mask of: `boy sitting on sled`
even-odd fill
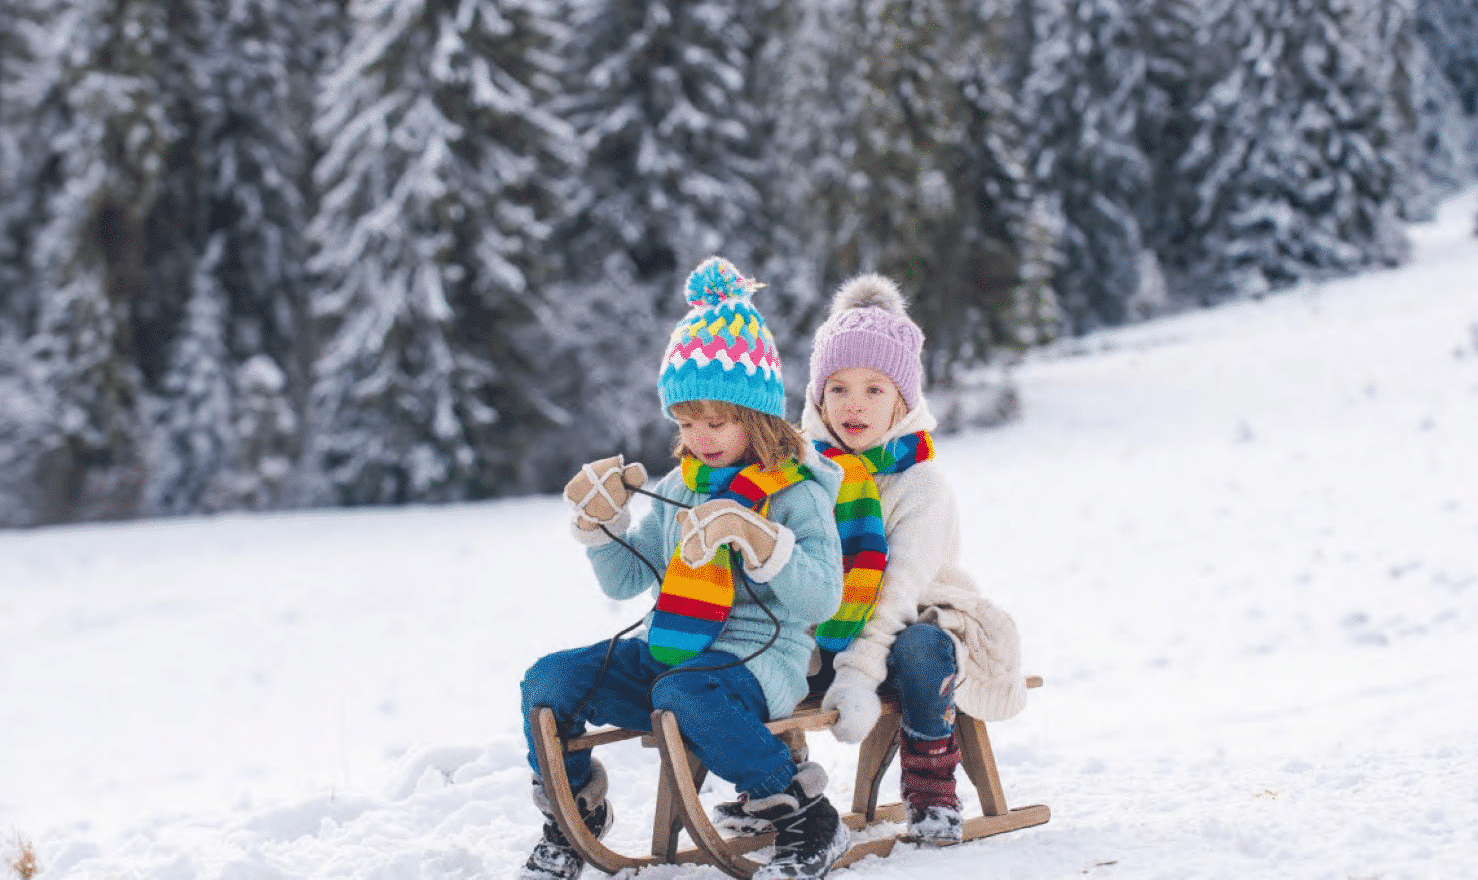
[[[642,636],[549,654],[530,667],[522,683],[524,718],[538,705],[552,708],[564,738],[579,736],[589,723],[649,731],[654,709],[672,710],[690,747],[711,771],[735,786],[745,811],[771,822],[777,833],[774,856],[755,878],[822,878],[848,847],[849,833],[825,795],[826,776],[819,764],[794,762],[788,747],[765,728],[765,721],[787,716],[807,693],[806,672],[815,642],[808,630],[832,617],[842,598],[841,550],[833,510],[842,474],[784,421],[784,391],[774,341],[750,298],[759,285],[716,256],[704,262],[686,282],[691,312],[676,326],[661,366],[658,385],[664,411],[678,424],[677,467],[653,487],[660,499],[634,528],[625,503],[645,481],[645,469],[618,456],[585,465],[565,490],[576,509],[572,531],[586,550],[604,594],[622,600],[650,590],[658,597]],[[524,880],[574,880],[584,863],[559,829],[539,777],[533,730],[526,728],[535,802],[546,816],[542,836],[522,871]],[[565,765],[583,822],[599,838],[612,822],[605,772],[588,750],[565,755]]]

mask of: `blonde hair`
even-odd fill
[[[802,458],[806,443],[799,430],[781,418],[747,407],[723,401],[707,400],[684,401],[673,405],[668,409],[674,418],[698,419],[710,414],[727,421],[736,421],[746,430],[750,446],[741,459],[746,463],[757,464],[763,470],[772,470],[786,460]],[[684,445],[680,434],[673,449],[674,458],[697,457]]]

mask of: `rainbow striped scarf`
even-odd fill
[[[682,560],[680,544],[668,564],[648,631],[647,640],[652,657],[665,665],[676,665],[706,650],[722,631],[734,601],[734,565],[742,564],[739,554],[722,544],[712,560],[694,569]],[[681,467],[685,484],[693,491],[713,496],[710,500],[726,498],[756,510],[772,495],[813,476],[810,470],[792,458],[771,471],[762,471],[755,465],[717,469],[704,465],[695,458],[684,457]]]
[[[817,628],[815,639],[822,649],[837,653],[847,648],[869,620],[879,598],[888,552],[880,498],[874,475],[896,473],[934,456],[933,440],[926,431],[919,431],[857,454],[849,453],[824,441],[813,441],[818,451],[841,466],[845,475],[834,510],[842,545],[844,572],[844,587],[842,603],[837,613]]]

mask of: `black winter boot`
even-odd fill
[[[539,780],[534,779],[533,798],[536,805],[545,816],[543,836],[529,857],[520,876],[520,880],[574,880],[581,872],[585,863],[557,825],[552,805]],[[598,838],[602,838],[613,824],[613,815],[607,795],[608,779],[602,765],[595,760],[593,778],[574,798],[585,826]]]
[[[785,791],[765,798],[742,801],[742,810],[753,818],[770,822],[775,829],[774,854],[769,862],[752,875],[752,880],[821,880],[850,846],[850,833],[833,806],[824,795],[827,777],[820,765],[807,761],[801,765]]]
[[[711,820],[717,829],[732,835],[745,836],[756,836],[775,831],[772,820],[748,813],[745,808],[747,801],[742,794],[738,800],[722,802],[714,807],[711,813]]]
[[[900,732],[901,740],[899,754],[902,771],[901,781],[902,795],[907,808],[908,828],[907,837],[915,842],[937,846],[944,846],[961,842],[963,838],[963,817],[956,791],[955,771],[961,761],[961,755],[953,735],[939,740],[919,740]]]
[[[738,799],[719,803],[712,810],[710,817],[716,828],[731,835],[746,836],[757,836],[775,831],[772,821],[752,814],[746,811],[747,794],[740,793]],[[791,756],[798,768],[809,760],[809,746],[802,737],[798,743],[792,742]]]

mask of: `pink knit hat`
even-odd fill
[[[810,363],[809,392],[813,403],[820,404],[826,379],[838,370],[859,366],[873,369],[889,377],[900,392],[909,410],[914,410],[920,398],[922,375],[921,350],[924,336],[920,329],[907,315],[905,301],[896,283],[881,274],[863,274],[845,282],[834,296],[829,317],[816,331]]]

